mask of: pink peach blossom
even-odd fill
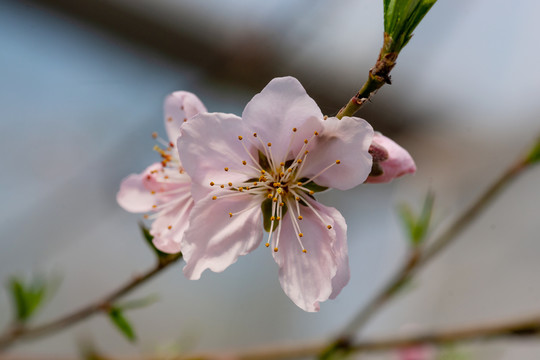
[[[373,156],[373,162],[374,166],[370,175],[367,179],[365,183],[385,183],[402,176],[406,174],[411,174],[416,172],[416,166],[414,161],[408,152],[394,141],[383,135],[381,133],[375,132],[372,143],[370,147],[370,152]]]
[[[178,145],[179,154],[185,169],[193,181],[192,192],[195,204],[190,217],[190,224],[181,243],[185,261],[184,274],[191,279],[199,279],[205,269],[220,272],[259,246],[263,238],[263,222],[268,232],[266,246],[271,247],[273,256],[279,267],[279,278],[282,288],[295,304],[306,311],[318,311],[320,302],[337,296],[350,278],[348,262],[345,220],[337,210],[318,203],[312,195],[329,187],[346,190],[365,182],[372,166],[372,158],[368,151],[373,135],[372,127],[363,119],[352,117],[326,118],[295,77],[275,78],[246,105],[241,118],[231,114],[217,113],[201,113],[182,127]]]
[[[180,129],[182,125],[197,114],[207,111],[201,101],[193,93],[178,91],[169,95],[164,101],[165,126],[169,141],[158,139],[164,148],[156,146],[155,150],[161,155],[162,160],[151,165],[140,174],[131,174],[123,180],[117,196],[118,203],[127,211],[139,213],[144,212],[154,212],[150,215],[145,215],[145,218],[154,220],[150,230],[154,244],[159,250],[169,253],[176,253],[180,251],[180,241],[189,223],[189,214],[194,204],[191,194],[191,179],[184,171],[177,152],[174,148],[177,140],[180,135]]]

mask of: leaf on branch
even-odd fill
[[[122,310],[129,310],[141,308],[148,306],[153,304],[159,300],[159,298],[156,294],[152,294],[150,295],[140,299],[130,300],[119,303],[116,303],[115,308],[118,308]]]
[[[19,323],[24,323],[28,321],[45,302],[46,299],[51,297],[58,287],[59,279],[57,276],[47,281],[44,277],[38,276],[34,277],[33,279],[26,283],[23,279],[15,276],[12,276],[9,281],[8,288],[15,310],[15,320]]]
[[[172,254],[165,253],[156,248],[153,242],[153,237],[150,233],[150,230],[141,222],[139,222],[139,226],[141,230],[143,237],[148,245],[149,245],[158,258],[158,260],[169,258]]]
[[[130,341],[133,342],[136,340],[136,335],[132,326],[123,313],[122,309],[116,307],[112,307],[108,313],[109,317],[118,330]]]
[[[412,37],[412,33],[430,9],[435,4],[436,0],[384,0],[384,25],[385,33],[393,40],[388,52],[395,52],[399,53]]]
[[[539,137],[534,145],[532,149],[529,153],[527,157],[527,163],[533,164],[540,161],[540,137]]]
[[[410,242],[415,247],[421,245],[425,239],[429,229],[433,210],[434,198],[434,194],[430,192],[426,196],[421,213],[417,216],[408,205],[404,204],[399,207],[399,212],[403,223],[407,231]]]

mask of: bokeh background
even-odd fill
[[[34,320],[38,324],[101,297],[131,276],[152,266],[154,259],[140,235],[137,222],[141,217],[124,212],[114,201],[121,179],[131,173],[140,171],[157,159],[151,134],[154,130],[163,135],[162,100],[169,92],[182,89],[196,93],[211,111],[240,113],[247,101],[275,76],[295,75],[327,115],[335,114],[363,83],[370,67],[374,64],[382,39],[382,1],[358,0],[239,1],[119,0],[78,1],[60,0],[0,0],[0,192],[4,206],[0,207],[0,278],[5,282],[10,275],[61,274],[62,284],[55,297]],[[359,115],[406,147],[417,161],[418,174],[383,185],[364,185],[348,192],[331,191],[320,196],[322,202],[339,208],[347,219],[352,279],[337,299],[323,303],[319,314],[306,313],[297,308],[279,288],[276,265],[264,246],[220,274],[206,272],[198,282],[185,279],[178,264],[135,292],[130,299],[157,293],[161,301],[149,307],[128,312],[140,340],[130,345],[102,314],[58,334],[14,347],[11,354],[62,356],[77,356],[80,340],[91,341],[101,350],[114,355],[193,350],[232,349],[283,342],[322,339],[338,331],[399,266],[407,246],[395,205],[406,202],[418,209],[429,188],[437,194],[434,221],[440,230],[526,148],[539,132],[540,52],[538,45],[540,2],[521,0],[440,0],[420,25],[392,73],[393,85],[383,87]],[[433,330],[510,318],[540,312],[540,194],[540,172],[537,167],[517,180],[450,249],[423,270],[406,292],[376,317],[364,331],[365,337],[404,334],[411,330]],[[540,340],[515,340],[456,347],[472,359],[540,359]],[[9,324],[12,307],[5,291],[0,295],[0,325]],[[395,353],[373,355],[374,359],[398,359]]]

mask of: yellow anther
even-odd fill
[[[302,182],[298,182],[297,184],[298,186],[302,186],[304,184]]]
[[[232,186],[233,185],[231,181],[230,183],[229,181],[228,186]]]
[[[270,199],[274,196],[272,194],[268,194],[267,197],[269,199]]]
[[[253,133],[253,136],[256,137],[257,137],[257,133]]]
[[[290,167],[287,171],[289,173],[291,173],[293,171]]]
[[[257,186],[258,184],[259,183],[255,182],[254,181],[253,186]]]
[[[169,179],[169,177],[170,176],[166,175],[165,174],[164,179]]]
[[[319,134],[316,130],[314,133],[315,136],[318,136]]]
[[[152,209],[153,207],[154,209],[157,208],[157,205],[152,205]]]
[[[308,142],[307,138],[306,140],[305,138],[304,143],[307,144]]]
[[[189,119],[185,118],[184,117],[183,122],[187,122],[187,120]]]
[[[155,132],[152,133],[152,138],[155,139],[158,137],[158,134]]]
[[[306,155],[310,152],[307,150],[303,153]]]
[[[311,189],[309,192],[310,195],[313,195],[314,193],[313,189],[312,191]]]
[[[265,174],[267,172],[265,170],[261,170],[261,174]]]
[[[303,218],[300,214],[298,217],[298,220],[302,220]]]
[[[328,119],[328,116],[326,115],[324,115],[323,119],[326,120]]]
[[[268,243],[266,243],[265,246],[268,247],[271,245]]]
[[[304,236],[303,233],[299,233],[298,235],[299,237],[303,237]]]
[[[216,200],[217,198],[218,197],[214,196],[213,195],[212,200]]]
[[[296,196],[298,197],[295,197],[295,200],[298,201],[300,200],[300,197]]]
[[[210,182],[210,186],[214,186],[216,184],[214,182]]]
[[[149,217],[150,216],[146,214],[144,215],[143,216],[144,219],[148,219]]]
[[[303,253],[307,253],[307,250],[305,249],[302,250]]]
[[[157,193],[155,191],[151,191],[151,194],[154,195]]]
[[[302,159],[298,159],[297,162],[299,164],[303,162],[303,160]]]
[[[231,212],[229,212],[229,216],[232,217],[233,217],[233,213]]]
[[[281,184],[277,182],[274,182],[273,185],[275,187],[279,187]]]
[[[278,248],[276,246],[274,249],[274,252],[278,252]]]
[[[276,191],[279,193],[277,194],[282,194],[283,192],[283,190],[280,186]]]
[[[243,187],[239,187],[238,189],[241,193],[243,191]]]
[[[285,203],[281,202],[280,201],[279,206],[284,206],[284,204]]]
[[[285,164],[286,163],[282,162],[281,161],[280,166],[285,166]]]
[[[168,228],[170,231],[172,229],[172,225],[169,225]]]
[[[278,221],[282,219],[278,216],[276,219]]]
[[[292,131],[295,132],[297,131],[297,128],[293,128]]]
[[[247,165],[247,163],[244,159],[242,162],[243,165]]]
[[[340,160],[336,160],[336,164],[340,164],[342,162]]]
[[[245,189],[248,190],[251,188],[248,186],[246,186]]]
[[[227,167],[224,168],[225,171],[229,171],[229,168]]]
[[[270,143],[269,141],[267,144],[268,147],[271,147],[272,145],[271,141]]]
[[[242,136],[238,136],[238,139],[241,140],[244,138]]]
[[[273,216],[271,216],[270,220],[273,221],[275,220],[275,217]]]
[[[280,174],[281,177],[285,176],[285,174],[286,173],[282,172]]]
[[[168,122],[172,122],[173,120],[173,118],[172,117],[168,117],[167,120]]]
[[[330,229],[328,230],[332,229],[332,226],[331,225],[327,225],[327,229]]]
[[[222,184],[221,183],[220,188],[224,188],[224,185]]]
[[[273,202],[277,202],[279,200],[277,198],[273,198]]]

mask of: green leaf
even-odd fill
[[[43,277],[35,277],[27,284],[20,278],[13,276],[9,281],[8,288],[11,295],[13,304],[15,308],[15,320],[20,323],[27,322],[43,304],[46,297],[46,295],[54,293],[52,283],[47,283]]]
[[[533,164],[540,161],[540,137],[539,137],[527,157],[527,163]]]
[[[272,222],[271,217],[273,216],[272,211],[272,206],[273,202],[272,199],[265,199],[261,204],[261,209],[263,216],[263,224],[265,231],[269,232],[273,232],[277,227],[280,221],[274,220],[273,228],[271,230]],[[287,204],[282,207],[282,213],[281,217],[284,217],[288,210]]]
[[[259,150],[258,149],[259,164],[263,170],[269,171],[271,168],[270,164],[267,157],[266,157],[264,153]]]
[[[150,230],[141,222],[139,222],[139,226],[141,230],[143,237],[147,243],[156,255],[157,256],[159,260],[164,259],[170,257],[171,254],[165,253],[156,248],[153,242],[153,237],[150,233]]]
[[[407,231],[410,242],[414,246],[418,246],[422,244],[425,239],[429,229],[430,225],[434,201],[434,195],[430,191],[426,196],[422,210],[419,216],[416,216],[412,210],[408,205],[404,204],[399,207],[399,212],[403,223]]]
[[[130,341],[133,342],[137,339],[133,328],[127,319],[123,314],[122,310],[117,307],[112,307],[109,311],[109,317],[118,330]]]
[[[328,189],[328,187],[321,186],[312,181],[310,182],[305,184],[301,186],[315,192],[320,192],[324,191]],[[302,183],[310,179],[307,178],[303,178],[298,181]]]
[[[132,300],[126,301],[120,303],[116,303],[115,307],[120,309],[123,310],[128,310],[140,308],[148,306],[158,301],[159,297],[155,294],[153,294],[146,297],[139,299]]]
[[[435,4],[436,0],[384,0],[384,25],[385,33],[388,34],[391,40],[388,51],[399,53],[401,49],[405,46],[412,37],[412,33],[430,9]]]

